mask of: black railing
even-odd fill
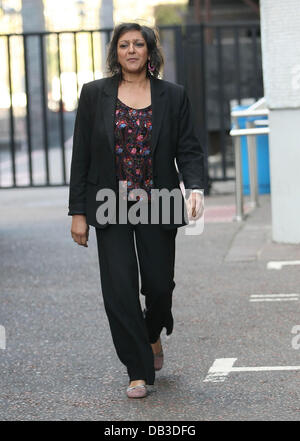
[[[0,97],[0,187],[5,188],[37,186],[67,185],[71,154],[71,144],[77,99],[82,83],[105,76],[105,52],[111,36],[112,29],[101,30],[88,30],[0,35],[0,39],[6,39],[7,55],[7,82],[6,86],[10,103],[8,107],[1,106]],[[184,85],[191,99],[197,127],[208,158],[207,164],[206,189],[209,190],[210,181],[234,179],[233,154],[229,135],[230,125],[230,102],[235,99],[238,104],[244,98],[257,99],[263,95],[259,24],[255,22],[207,24],[181,26],[166,26],[158,28],[166,60],[163,78]],[[75,82],[68,92],[71,96],[64,96],[70,81],[63,78],[66,73],[64,58],[71,56],[73,60],[71,70],[69,61],[68,71]],[[16,101],[18,87],[24,99],[22,105]],[[82,69],[80,61],[84,56],[91,64]],[[13,44],[21,53],[12,60]],[[219,158],[212,169],[210,158]],[[63,41],[69,36],[73,37],[67,44]],[[85,43],[79,41],[84,35],[86,38]],[[82,77],[85,70],[90,75]],[[20,70],[15,71],[17,62]]]
[[[197,26],[191,25],[176,30],[177,34],[176,42],[180,47],[176,57],[177,71],[176,81],[186,86],[192,102],[203,144],[207,149],[208,162],[207,167],[210,177],[206,184],[209,188],[210,181],[235,179],[234,162],[232,143],[229,133],[231,123],[230,118],[231,103],[242,104],[244,99],[250,99],[254,101],[263,96],[263,88],[260,37],[260,26],[258,22],[241,22],[237,23],[202,24]],[[209,161],[218,157],[218,162]]]

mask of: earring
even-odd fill
[[[148,69],[151,73],[152,72],[155,70],[155,66],[151,66],[150,61],[149,59],[148,64]]]

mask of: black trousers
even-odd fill
[[[173,332],[172,299],[172,294],[175,287],[174,276],[175,252],[175,240],[177,233],[177,228],[165,230],[158,224],[111,224],[103,229],[96,228],[101,283],[104,305],[108,319],[114,345],[120,361],[126,366],[130,381],[144,379],[146,383],[150,385],[154,384],[155,376],[153,352],[150,343],[156,343],[164,326],[168,336]],[[145,309],[142,311],[139,295],[139,270],[141,278],[141,292],[145,297]]]

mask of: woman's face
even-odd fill
[[[146,42],[143,37],[140,31],[135,30],[131,30],[126,32],[120,36],[118,42],[117,47],[117,51],[118,61],[122,67],[123,72],[135,73],[139,73],[144,69],[147,62],[148,54],[148,50]]]

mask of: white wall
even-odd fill
[[[300,0],[261,0],[261,19],[263,62],[265,95],[270,108],[300,108]]]
[[[300,243],[300,43],[300,0],[261,0],[261,22],[264,88],[267,105],[270,110],[270,134],[269,138],[270,156],[271,193],[272,211],[272,230],[273,240],[285,243]]]
[[[270,133],[269,137],[270,153],[271,192],[272,220],[273,240],[280,242],[291,243],[300,243],[300,132],[300,109],[279,109],[270,111]]]

